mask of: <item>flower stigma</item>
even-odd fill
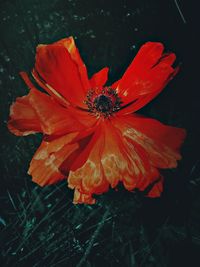
[[[122,102],[116,91],[110,87],[104,87],[103,89],[101,88],[90,89],[87,94],[86,99],[84,102],[88,107],[89,112],[93,113],[98,118],[103,116],[105,118],[110,117],[112,114],[120,109]]]

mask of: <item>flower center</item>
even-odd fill
[[[102,112],[109,112],[107,111],[111,110],[112,106],[112,100],[107,96],[104,95],[101,95],[97,96],[94,100],[94,106],[95,106],[97,111]]]
[[[89,90],[86,97],[87,98],[84,102],[87,104],[89,112],[90,112],[97,116],[98,117],[102,116],[107,117],[111,116],[113,112],[115,112],[119,110],[122,102],[121,103],[121,99],[118,96],[116,90],[113,89],[109,87],[105,87],[102,89],[98,88],[92,89]]]

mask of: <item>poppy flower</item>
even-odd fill
[[[105,67],[88,79],[86,67],[81,58],[73,38],[69,37],[49,45],[39,45],[37,48],[35,64],[30,76],[24,72],[20,73],[30,90],[27,95],[17,98],[10,108],[10,117],[8,123],[9,130],[15,135],[24,136],[40,132],[44,135],[42,142],[32,159],[28,172],[32,177],[33,181],[41,186],[53,184],[66,178],[70,188],[74,189],[74,203],[87,203],[91,204],[95,202],[94,195],[106,192],[110,187],[115,188],[121,181],[127,190],[132,191],[137,189],[143,192],[150,184],[154,185],[148,193],[149,197],[157,197],[161,195],[163,179],[158,169],[176,168],[177,162],[181,157],[179,149],[186,135],[185,130],[165,125],[154,119],[144,117],[135,113],[157,96],[177,72],[179,68],[173,68],[172,65],[176,58],[174,53],[163,53],[164,48],[161,43],[153,42],[148,42],[141,47],[138,53],[122,77],[111,85],[105,86],[108,76],[108,68]]]

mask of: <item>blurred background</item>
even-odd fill
[[[84,0],[0,0],[0,85],[1,89],[0,104],[1,131],[0,168],[0,240],[1,266],[19,266],[44,267],[49,266],[82,267],[171,267],[175,266],[192,267],[200,266],[199,252],[200,246],[200,145],[199,136],[200,132],[199,121],[200,110],[199,99],[199,47],[197,43],[199,15],[196,1],[124,0],[113,1]],[[42,139],[41,135],[17,137],[9,133],[6,126],[10,106],[16,97],[27,94],[28,89],[19,76],[21,70],[30,71],[34,63],[35,49],[39,43],[50,43],[71,35],[74,36],[77,45],[91,75],[105,66],[110,67],[109,83],[119,79],[143,43],[150,41],[159,41],[165,44],[166,50],[175,52],[177,56],[177,65],[181,66],[181,71],[159,96],[139,112],[149,117],[155,118],[166,124],[186,128],[188,135],[182,150],[183,158],[177,169],[163,172],[165,178],[163,195],[158,199],[148,199],[141,194],[128,192],[119,187],[117,192],[113,190],[97,198],[97,205],[72,205],[72,191],[68,189],[65,181],[52,186],[41,188],[32,182],[27,170],[31,159]]]

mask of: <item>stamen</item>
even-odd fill
[[[87,95],[86,98],[87,98],[84,102],[87,104],[89,112],[93,113],[94,115],[98,117],[102,116],[107,117],[111,116],[113,112],[115,112],[120,109],[121,103],[122,103],[120,98],[119,98],[117,93],[116,90],[115,90],[110,87],[105,87],[102,89],[97,88],[89,90]]]
[[[108,112],[112,107],[112,101],[109,97],[104,95],[99,95],[101,96],[96,97],[94,101],[94,105],[96,109],[100,112]]]

